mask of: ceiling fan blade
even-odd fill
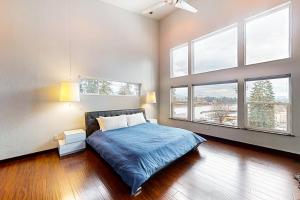
[[[151,14],[156,10],[166,5],[168,3],[165,1],[161,1],[163,2],[160,2],[156,4],[155,4],[152,6],[148,8],[141,12],[144,14]]]
[[[198,12],[198,10],[186,2],[182,0],[180,1],[178,1],[175,5],[175,7],[188,11],[194,13]]]

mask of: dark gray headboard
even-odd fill
[[[142,112],[144,115],[146,120],[145,111],[145,109],[143,108],[138,108],[140,109],[135,109],[117,110],[99,111],[91,112],[87,112],[86,111],[85,116],[86,132],[87,136],[100,129],[97,119],[97,118],[101,116],[106,117],[113,116],[126,115],[138,113]]]

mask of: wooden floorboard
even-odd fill
[[[300,171],[300,162],[296,160],[269,152],[261,152],[250,148],[225,144],[219,141],[209,141],[199,146],[198,151],[192,152],[185,156],[157,174],[144,184],[142,193],[135,197],[129,195],[130,190],[106,162],[90,149],[64,158],[59,158],[57,152],[47,152],[43,154],[32,155],[27,157],[0,163],[0,199],[7,200],[27,200],[57,200],[91,200],[95,199],[106,200],[219,200],[300,200],[300,192],[297,181],[293,179],[293,174]]]

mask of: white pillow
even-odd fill
[[[143,113],[136,113],[138,114],[126,115],[127,119],[128,126],[133,126],[141,124],[146,123],[146,121],[144,117]]]
[[[121,116],[105,117],[101,117],[97,118],[100,128],[103,132],[105,131],[117,129],[122,128],[128,127],[127,122],[127,120],[126,115],[119,115]]]

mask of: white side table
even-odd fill
[[[149,123],[158,124],[158,120],[156,119],[147,119],[151,122]]]
[[[86,143],[85,141],[86,137],[86,133],[84,130],[80,129],[77,130],[65,131],[64,132],[64,139],[58,141],[58,145],[59,155],[62,156],[68,155],[70,154],[84,150],[86,147]]]

